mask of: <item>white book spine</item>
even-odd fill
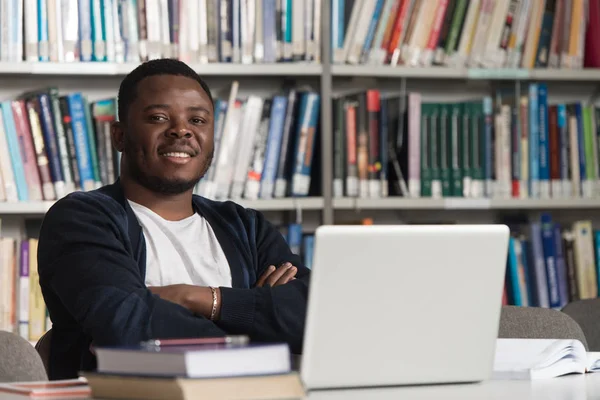
[[[10,60],[9,54],[10,42],[10,33],[12,29],[12,25],[15,21],[11,21],[11,15],[12,4],[9,0],[0,1],[0,61],[5,62],[9,62]]]
[[[253,55],[254,51],[254,40],[256,24],[256,5],[254,0],[241,0],[242,4],[241,25],[241,31],[242,35],[241,40],[241,62],[244,64],[250,64],[254,63],[254,59]]]
[[[376,0],[365,0],[364,4],[362,8],[360,17],[357,23],[357,26],[351,48],[346,61],[351,64],[359,64],[362,50],[368,31],[369,25],[373,17],[373,12],[376,4]]]
[[[38,35],[37,28],[38,30],[37,14],[38,4],[37,0],[23,0],[26,1],[24,9],[25,29],[25,39],[26,43],[25,48],[25,56],[27,61],[39,61],[38,42]]]
[[[477,22],[478,17],[481,4],[481,0],[470,0],[468,4],[463,26],[463,32],[461,33],[457,51],[450,56],[447,60],[448,66],[460,67],[464,66],[469,56],[468,52]]]
[[[314,0],[313,13],[313,24],[312,28],[313,32],[313,60],[318,63],[322,62],[321,61],[321,16],[322,0]]]
[[[146,16],[147,38],[147,52],[149,60],[162,58],[161,25],[161,9],[160,0],[146,0]]]
[[[160,13],[158,16],[159,20],[160,38],[159,40],[160,44],[160,52],[162,57],[169,58],[173,56],[170,35],[169,7],[169,0],[159,0],[159,7]]]
[[[116,62],[116,28],[114,22],[114,10],[113,3],[117,0],[103,0],[104,12],[104,26],[105,32],[106,54],[106,58],[107,62]]]
[[[344,44],[342,49],[336,49],[333,55],[334,63],[345,63],[351,51],[353,43],[355,32],[357,28],[358,22],[361,17],[361,11],[363,6],[363,2],[354,2],[349,22],[346,28],[344,40]]]
[[[12,27],[13,28],[11,36],[11,48],[9,49],[11,57],[11,61],[16,62],[21,62],[23,59],[23,54],[24,50],[23,45],[23,31],[24,21],[23,0],[13,0],[12,18],[13,22]]]
[[[304,24],[306,1],[308,0],[292,0],[292,8],[291,12],[292,24],[292,59],[296,61],[302,60],[305,58],[306,50],[306,46],[304,32]]]
[[[193,47],[192,51],[196,52],[198,63],[205,64],[209,63],[208,36],[208,9],[206,0],[201,0],[198,4],[193,6],[192,9],[196,7],[198,8],[199,21],[198,28],[197,37],[191,38],[192,46]],[[189,20],[190,26],[194,26],[194,22]]]
[[[313,11],[314,4],[314,0],[305,0],[304,19],[304,33],[305,51],[305,55],[304,60],[308,61],[312,61],[314,58],[314,52],[313,29],[313,19],[314,9]]]
[[[247,102],[242,122],[243,132],[238,143],[237,153],[235,169],[233,173],[233,184],[230,197],[238,199],[242,196],[248,170],[251,160],[253,147],[258,130],[262,113],[263,103],[263,99],[257,96],[250,96]]]
[[[60,10],[58,9],[60,5],[60,0],[47,0],[47,2],[48,36],[49,60],[53,62],[58,62],[60,58],[59,47],[59,37],[60,25],[58,25],[60,16]]]
[[[253,56],[256,63],[262,63],[264,60],[265,54],[265,44],[264,31],[263,27],[265,16],[263,5],[263,0],[255,0],[255,20],[254,43]]]
[[[139,17],[136,5],[135,0],[125,0],[126,3],[124,4],[122,10],[126,13],[121,15],[124,26],[123,31],[126,32],[126,43],[125,58],[126,62],[140,62],[140,46],[138,26],[139,22]]]
[[[113,37],[114,41],[115,61],[118,63],[123,63],[126,57],[125,50],[125,45],[124,41],[123,32],[125,32],[123,22],[119,10],[119,0],[112,0],[112,12],[113,30],[114,34]]]

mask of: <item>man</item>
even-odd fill
[[[193,195],[193,188],[209,167],[213,156],[214,108],[209,88],[196,73],[182,62],[167,59],[150,61],[139,66],[123,80],[118,93],[119,122],[112,127],[112,145],[122,154],[120,178],[115,183],[94,191],[73,193],[57,202],[46,215],[40,233],[38,255],[40,283],[53,325],[50,360],[50,379],[76,378],[78,371],[96,368],[90,346],[134,345],[151,338],[204,337],[243,334],[258,342],[287,342],[294,353],[301,353],[309,278],[309,271],[290,250],[282,235],[258,212],[230,202],[217,202]]]

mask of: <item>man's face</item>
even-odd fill
[[[159,75],[146,78],[138,83],[134,102],[130,105],[126,123],[120,126],[124,167],[131,178],[148,189],[161,194],[178,194],[192,189],[205,173],[211,163],[214,151],[213,134],[213,107],[209,97],[198,82],[190,78],[170,75]],[[118,143],[119,132],[115,136]]]

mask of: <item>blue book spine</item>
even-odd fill
[[[536,305],[540,307],[549,308],[550,306],[548,287],[548,282],[545,265],[542,241],[541,226],[537,221],[530,224],[530,239],[531,243],[530,260],[529,264],[531,267],[530,271],[532,272],[535,290],[534,293],[537,301]]]
[[[530,197],[534,198],[538,198],[540,193],[539,188],[539,119],[534,117],[535,116],[539,115],[538,106],[538,84],[531,84],[529,87],[529,136],[528,140],[529,146],[529,161],[530,165],[529,170],[529,175],[530,179],[529,190]]]
[[[305,235],[303,241],[304,257],[304,263],[307,268],[312,269],[313,264],[314,244],[314,235]]]
[[[276,0],[263,0],[263,24],[264,46],[264,55],[263,59],[265,63],[273,63],[277,61],[276,52],[277,33],[276,32]]]
[[[561,230],[559,223],[554,223],[553,230],[554,236],[553,234],[556,260],[556,267],[558,278],[558,285],[560,301],[560,308],[564,307],[569,302],[568,280],[568,276],[565,256],[564,251]]]
[[[521,245],[521,260],[523,267],[525,276],[526,284],[526,289],[529,306],[539,306],[537,298],[535,283],[535,274],[531,270],[531,245],[530,241],[526,239],[523,239],[520,241]]]
[[[78,0],[78,12],[79,34],[79,46],[80,60],[86,62],[92,61],[93,50],[92,49],[93,45],[92,32],[92,27],[91,0]]]
[[[332,52],[331,57],[333,61],[335,50],[337,49],[342,49],[344,40],[344,14],[345,0],[332,0],[331,5],[332,5],[331,14],[331,24],[332,28],[331,37],[331,46]]]
[[[296,136],[297,140],[295,148],[296,159],[292,179],[292,196],[307,196],[309,191],[311,170],[317,126],[320,108],[320,96],[316,93],[303,93],[302,101],[299,112],[300,120],[298,127],[299,131]]]
[[[88,139],[84,106],[84,102],[81,93],[72,93],[67,95],[76,152],[76,157],[80,175],[81,186],[84,190],[89,190],[95,186],[95,182],[94,175],[91,163],[90,146]]]
[[[362,63],[366,63],[368,60],[369,50],[371,49],[374,37],[375,37],[375,31],[381,15],[384,4],[384,0],[377,0],[373,14],[372,18],[369,25],[361,53],[361,59]]]
[[[558,308],[561,304],[558,281],[558,275],[556,266],[555,251],[554,226],[550,215],[544,213],[541,217],[541,228],[543,252],[546,270],[547,281],[550,305],[553,308]]]
[[[47,0],[38,0],[38,12],[37,16],[38,22],[38,45],[39,61],[49,61],[49,52],[48,29],[48,13]]]
[[[548,122],[547,84],[543,83],[538,83],[538,92],[539,140],[539,175],[541,196],[546,198],[550,196],[550,178],[549,159]]]
[[[273,195],[277,169],[280,152],[287,104],[287,96],[274,96],[271,113],[265,160],[264,164],[263,173],[261,177],[260,193],[259,198],[271,198]]]
[[[579,155],[579,163],[581,188],[581,192],[574,195],[577,196],[583,196],[583,188],[587,179],[586,168],[585,145],[585,139],[583,122],[582,105],[581,103],[575,103],[575,114],[577,122],[577,133],[578,149],[574,149],[571,151],[578,151]]]
[[[569,151],[570,147],[567,120],[566,104],[562,103],[557,105],[557,123],[559,134],[559,147],[560,169],[560,174],[563,196],[568,197],[571,190],[570,179],[571,181],[570,172],[570,156]]]
[[[40,109],[41,113],[40,117],[40,121],[51,172],[53,182],[56,184],[58,182],[64,182],[64,174],[62,169],[61,160],[58,147],[58,143],[56,133],[54,128],[54,124],[49,95],[45,93],[39,95]]]
[[[288,245],[293,253],[297,255],[301,255],[302,239],[302,225],[298,223],[293,223],[288,226],[287,238],[286,238]]]
[[[4,129],[6,133],[6,138],[15,180],[17,191],[18,201],[29,201],[29,193],[23,165],[24,165],[21,155],[22,154],[26,153],[21,151],[13,115],[10,101],[5,101],[1,103],[1,108],[4,125]]]
[[[508,263],[508,272],[510,295],[513,305],[518,306],[522,306],[523,304],[521,296],[520,283],[518,271],[518,261],[515,249],[515,238],[510,236],[509,243],[509,251],[507,263]]]

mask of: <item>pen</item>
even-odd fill
[[[230,344],[239,346],[248,344],[249,340],[248,336],[242,335],[238,335],[236,336],[213,337],[209,338],[193,338],[171,339],[153,339],[141,342],[141,346],[156,347],[196,345],[221,344]]]

